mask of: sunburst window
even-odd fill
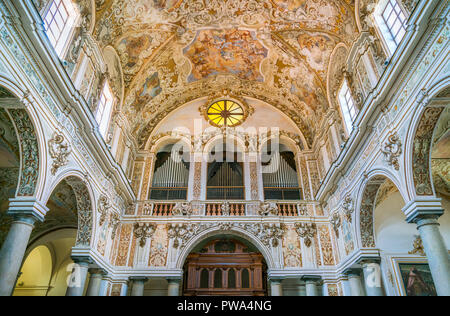
[[[209,107],[207,111],[207,116],[210,121],[212,125],[219,127],[224,127],[222,126],[231,127],[236,126],[242,123],[244,119],[244,111],[242,107],[234,101],[228,100],[223,100],[216,102]]]

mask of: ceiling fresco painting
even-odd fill
[[[124,86],[124,100],[122,110],[129,123],[130,131],[142,148],[159,122],[172,111],[188,102],[213,95],[220,90],[232,91],[235,96],[255,98],[268,103],[287,114],[295,123],[311,145],[320,122],[328,108],[333,107],[329,102],[327,82],[330,60],[333,51],[339,43],[349,47],[358,34],[354,16],[354,1],[348,0],[161,0],[146,1],[105,0],[97,1],[96,24],[94,36],[102,47],[111,46],[116,50],[121,63]]]

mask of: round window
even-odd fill
[[[226,100],[222,100],[216,102],[209,107],[207,111],[207,116],[210,121],[212,125],[219,127],[224,127],[222,126],[231,127],[236,126],[242,123],[244,116],[244,111],[242,107],[234,101]]]

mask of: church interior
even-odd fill
[[[450,40],[450,1],[443,0],[0,0],[0,296],[450,296]]]

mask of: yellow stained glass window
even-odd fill
[[[207,115],[211,123],[216,126],[221,127],[223,126],[232,127],[240,124],[244,118],[244,112],[241,106],[234,101],[226,100],[221,100],[213,104],[208,108]]]

